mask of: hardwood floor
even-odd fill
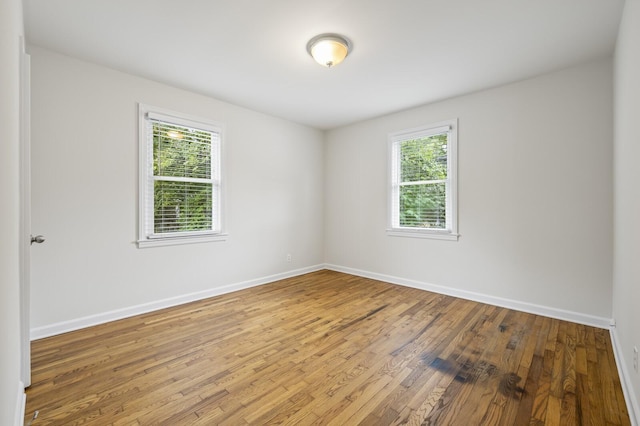
[[[630,425],[615,363],[608,331],[329,271],[322,271],[258,287],[37,341],[32,344],[33,383],[27,392],[27,425],[37,409],[39,413],[32,425],[254,425],[277,424],[306,425],[398,425]]]

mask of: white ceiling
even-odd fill
[[[25,21],[27,38],[30,43],[126,72],[148,78],[321,129],[328,129],[446,98],[518,80],[609,55],[613,52],[624,0],[25,0]],[[312,37],[325,31],[346,35],[354,43],[353,51],[343,63],[331,69],[320,67],[306,53],[306,43]]]

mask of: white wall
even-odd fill
[[[33,232],[45,234],[46,242],[32,252],[32,327],[37,328],[137,305],[244,282],[323,263],[323,168],[323,134],[319,131],[202,96],[70,58],[32,46],[32,108]],[[229,237],[227,241],[191,245],[138,249],[134,243],[137,237],[137,189],[138,182],[137,101],[221,122],[225,124],[226,220]],[[286,263],[286,253],[292,253],[292,263]]]
[[[612,224],[612,60],[604,60],[557,72],[521,82],[428,105],[331,131],[326,136],[325,157],[325,257],[328,264],[419,282],[445,286],[457,291],[477,293],[602,318],[611,318]],[[387,133],[452,118],[459,118],[459,224],[460,240],[456,242],[387,236]]]
[[[615,91],[614,200],[615,223],[614,230],[614,262],[613,313],[617,323],[616,331],[624,366],[627,372],[628,383],[633,390],[636,415],[640,416],[640,374],[633,369],[633,349],[634,345],[640,349],[640,203],[640,168],[638,164],[640,157],[640,4],[636,1],[626,1],[624,12],[616,49],[615,64]]]
[[[2,0],[0,4],[0,168],[0,198],[2,207],[0,209],[0,389],[0,425],[14,425],[16,411],[20,411],[18,404],[18,399],[22,392],[20,388],[20,337],[19,262],[18,254],[19,244],[19,111],[19,40],[22,33],[22,8],[20,0]]]

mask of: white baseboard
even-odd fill
[[[156,301],[115,310],[71,320],[33,328],[29,331],[31,340],[35,340],[77,330],[133,316],[183,304],[265,284],[276,281],[297,276],[324,269],[324,265],[313,266],[285,272],[264,277],[233,284]]]
[[[346,273],[437,293],[535,314],[592,326],[608,330],[613,323],[611,319],[514,300],[428,283],[336,265],[330,264],[322,264],[313,266],[233,284],[138,305],[30,329],[31,341],[100,324],[191,302],[248,288],[253,287],[323,269]]]
[[[530,303],[493,296],[459,289],[392,276],[360,270],[352,268],[329,264],[325,264],[325,268],[331,270],[391,283],[460,298],[530,313],[596,327],[604,329],[609,329],[612,323],[612,319],[539,305]]]
[[[632,384],[629,379],[631,376],[627,368],[617,333],[617,329],[615,327],[611,327],[610,332],[613,350],[623,391],[632,426],[638,426],[640,421],[640,406]]]
[[[18,384],[18,389],[16,399],[16,405],[14,417],[14,426],[24,426],[24,421],[26,405],[26,396],[24,384],[20,381]]]

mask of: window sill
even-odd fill
[[[387,229],[387,235],[390,236],[403,237],[416,238],[433,239],[454,241],[458,241],[459,237],[459,234],[446,231],[427,230],[401,229]]]
[[[221,241],[226,241],[228,238],[228,234],[209,234],[211,235],[190,236],[157,238],[140,240],[137,241],[138,248],[145,248],[165,246],[178,245],[201,243]]]

